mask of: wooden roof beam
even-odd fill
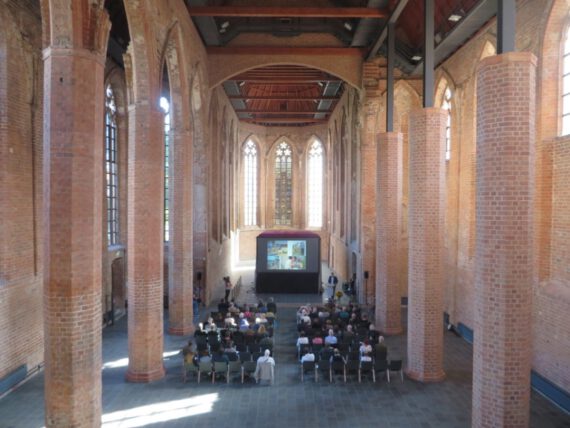
[[[259,100],[290,100],[295,101],[318,100],[337,100],[341,97],[331,96],[308,96],[286,95],[269,95],[265,96],[243,95],[232,95],[227,98],[232,99]]]
[[[305,18],[374,18],[381,19],[385,18],[389,15],[386,10],[373,8],[359,7],[346,8],[338,7],[251,7],[238,7],[230,6],[208,7],[200,7],[188,6],[189,16],[225,17],[245,17],[278,18],[296,17]]]
[[[312,123],[328,123],[328,119],[303,118],[266,118],[246,119],[242,118],[240,121],[248,123],[252,123],[256,124],[263,123],[297,124]]]
[[[285,115],[283,116],[292,115],[308,115],[323,114],[327,115],[333,113],[329,110],[325,110],[317,111],[318,110],[310,111],[280,111],[258,110],[245,109],[239,110],[235,110],[236,113],[243,113],[265,115]],[[256,119],[261,119],[260,117]]]
[[[206,47],[208,54],[219,55],[292,55],[321,56],[327,55],[334,56],[340,56],[344,55],[355,56],[363,56],[366,52],[365,48],[322,47],[300,47],[278,46],[238,46],[216,47]]]

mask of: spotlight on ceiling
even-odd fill
[[[240,87],[244,85],[245,83],[245,81],[241,81],[239,84]]]
[[[422,57],[418,55],[415,55],[411,57],[411,60],[415,61],[419,61],[423,58]]]
[[[344,23],[344,29],[345,27],[348,31],[352,31],[353,27],[351,23],[347,21],[345,22]]]
[[[221,28],[226,29],[230,25],[229,21],[225,21],[221,24]]]
[[[457,22],[461,20],[462,19],[462,15],[454,13],[448,17],[448,20],[451,22]]]

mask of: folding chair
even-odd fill
[[[403,378],[402,360],[390,360],[387,372],[388,382],[390,382],[390,374],[392,371],[401,373],[400,374],[402,384],[403,383],[404,377]]]
[[[370,361],[362,361],[360,365],[358,376],[359,380],[359,384],[361,381],[361,377],[363,373],[371,372],[373,380],[374,384],[376,381],[375,373],[375,369],[373,363]]]
[[[332,383],[331,366],[329,360],[320,360],[317,366],[319,371],[323,374],[328,374],[329,380]]]
[[[359,379],[359,383],[360,381],[360,361],[356,360],[348,360],[345,364],[345,383],[346,381],[346,375],[355,374]]]
[[[244,378],[246,374],[250,378],[255,372],[257,364],[255,361],[244,361],[242,365],[242,385],[244,382]]]
[[[215,379],[216,375],[223,375],[225,378],[227,382],[229,382],[228,369],[228,363],[224,362],[215,361],[213,364],[213,368],[214,368],[212,379],[212,383],[215,383]]]
[[[213,383],[213,379],[214,373],[212,369],[212,364],[210,361],[206,362],[201,361],[199,362],[198,373],[198,383],[200,383],[201,377],[201,373],[207,373],[207,374],[211,372],[212,377],[212,381]]]
[[[230,361],[228,365],[227,383],[229,384],[230,382],[230,376],[234,374],[239,374],[241,378],[242,369],[242,365],[241,361]]]
[[[318,375],[315,361],[305,361],[301,363],[301,380],[303,383],[304,379],[304,374],[309,371],[313,370],[315,375],[315,382],[319,381],[318,380]]]

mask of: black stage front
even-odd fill
[[[315,233],[303,231],[273,231],[260,234],[257,238],[256,272],[255,281],[257,293],[284,293],[315,294],[319,292],[321,268],[320,255],[320,236]]]

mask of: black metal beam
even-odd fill
[[[499,0],[497,14],[497,53],[500,54],[515,51],[515,39],[516,17],[516,4],[515,0]]]
[[[423,108],[434,107],[434,0],[424,0],[424,44],[423,83]]]
[[[400,0],[392,12],[387,22],[385,23],[380,35],[374,44],[372,48],[368,54],[365,60],[370,60],[374,58],[383,44],[387,37],[388,27],[389,24],[395,24],[400,15],[406,6],[409,0]]]
[[[386,132],[393,132],[394,128],[394,74],[395,52],[395,24],[391,22],[388,26],[388,47],[387,70],[387,81],[386,126]]]

